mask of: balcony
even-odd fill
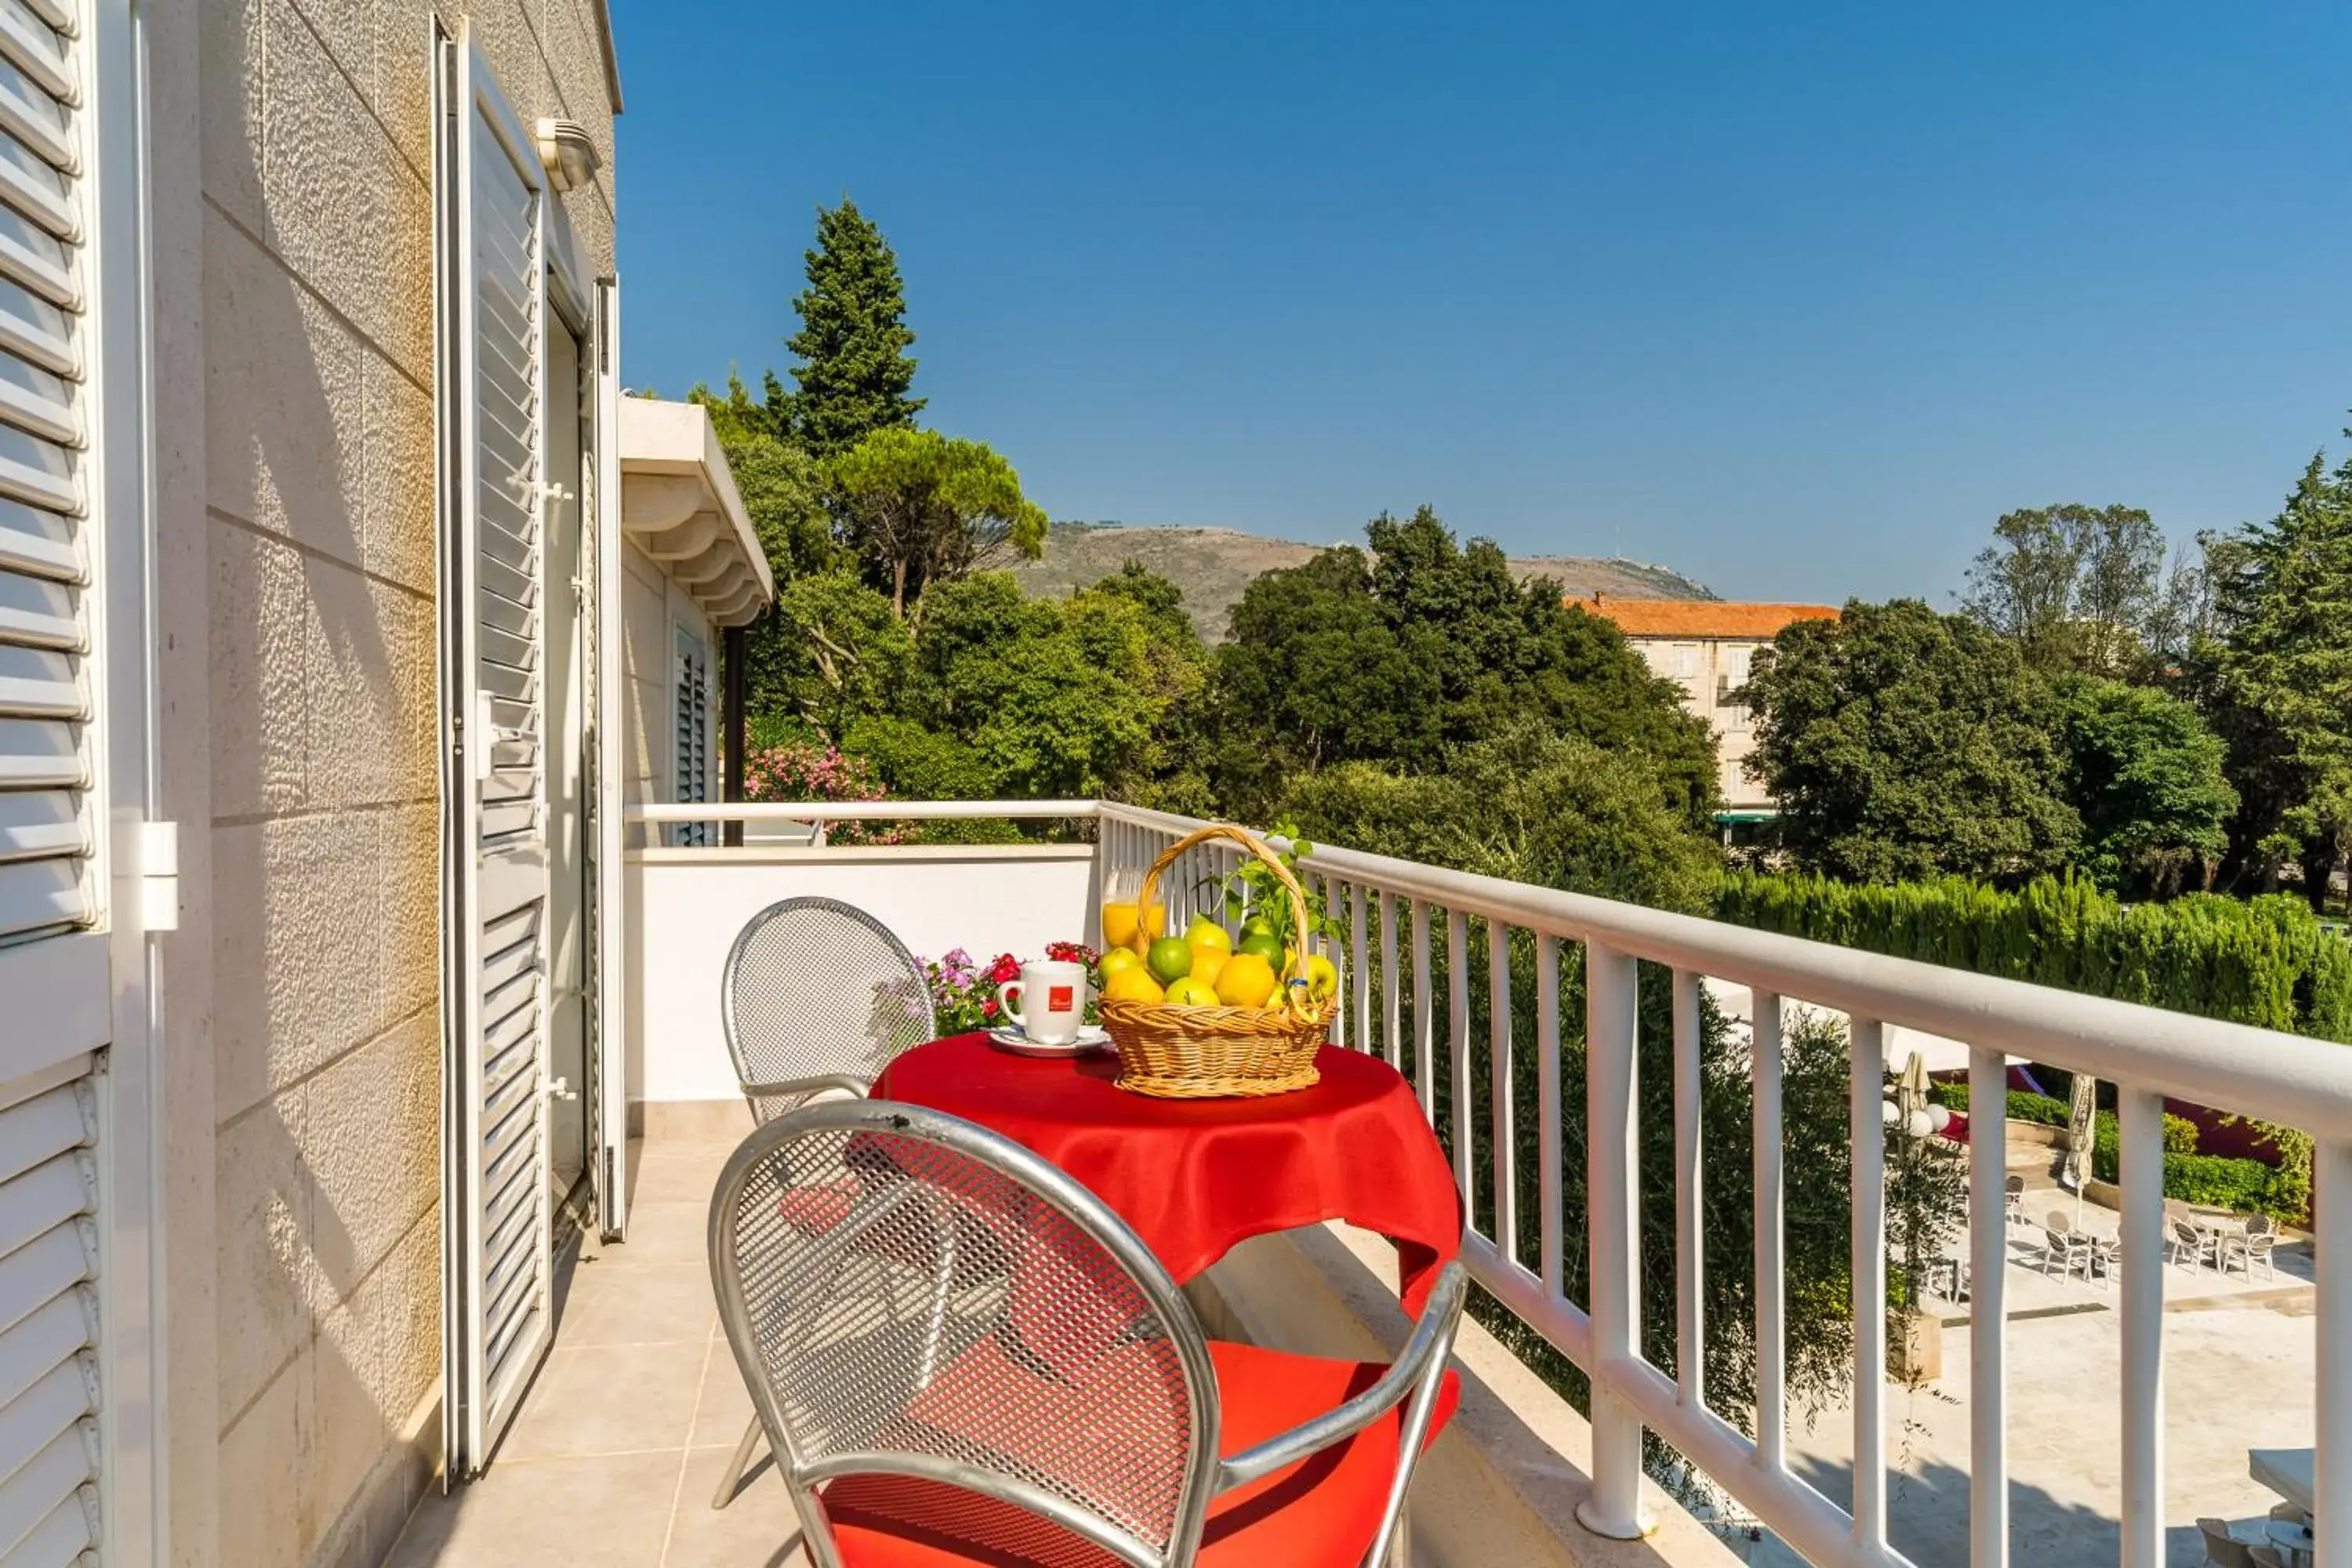
[[[2326,1533],[2327,1499],[2352,1499],[2352,1053],[2343,1047],[1321,846],[1301,866],[1342,926],[1343,1005],[1335,1043],[1381,1054],[1409,1079],[1450,1152],[1470,1218],[1463,1256],[1489,1301],[1463,1330],[1464,1411],[1422,1467],[1411,1510],[1416,1563],[1725,1563],[1946,1565],[2200,1563],[2200,1517],[2253,1520],[2279,1500],[2249,1474],[2249,1448],[2317,1448],[2321,1563],[2352,1564],[2352,1533]],[[718,1026],[719,968],[736,930],[774,898],[824,893],[873,911],[920,954],[1017,952],[1093,931],[1105,873],[1141,868],[1197,823],[1105,801],[734,808],[758,827],[751,846],[635,849],[625,870],[632,1101],[644,1119],[631,1173],[629,1240],[569,1263],[554,1350],[488,1478],[422,1511],[393,1560],[403,1568],[531,1568],[555,1514],[593,1509],[597,1557],[567,1530],[557,1562],[777,1564],[801,1561],[782,1489],[763,1468],[723,1514],[708,1498],[749,1410],[716,1326],[702,1252],[701,1214],[722,1155],[747,1126]],[[2038,1226],[2005,1215],[2006,1140],[1970,1137],[1966,1232],[1948,1250],[1974,1277],[1967,1302],[1927,1300],[1941,1327],[1942,1373],[1909,1385],[1888,1379],[1887,1319],[1864,1311],[1853,1322],[1851,1392],[1817,1410],[1792,1397],[1785,1234],[1814,1173],[1786,1158],[1779,1036],[1800,1006],[1837,1016],[1849,1040],[1849,1268],[1864,1300],[1886,1291],[1883,1085],[1914,1035],[1958,1043],[1980,1103],[2001,1095],[2013,1058],[2091,1074],[2119,1087],[2121,1208],[2087,1216],[2121,1240],[2116,1267],[2097,1280],[2041,1272]],[[2289,1235],[2267,1279],[2168,1263],[2159,1170],[2165,1096],[2299,1126],[2316,1137],[2316,1237]],[[1403,1340],[1391,1251],[1377,1238],[1335,1226],[1245,1243],[1188,1292],[1214,1334],[1323,1353],[1385,1357]],[[1725,1155],[1700,1134],[1702,999],[1741,1019],[1752,1191],[1754,1421],[1721,1415],[1702,1383],[1704,1190]],[[845,821],[961,818],[1053,820],[1066,842],[871,846],[839,841]],[[1208,846],[1168,879],[1175,921],[1231,860]],[[1672,1039],[1637,1041],[1642,985],[1671,990]],[[1673,1163],[1672,1203],[1636,1204],[1642,1150]],[[1672,1280],[1673,1324],[1640,1322],[1643,1279]],[[650,837],[714,808],[665,805],[639,813]],[[1590,1420],[1553,1386],[1564,1364],[1591,1382]],[[1675,1090],[1644,1101],[1635,1077],[1643,1058]]]

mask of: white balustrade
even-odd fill
[[[1856,1467],[1852,1510],[1837,1507],[1788,1469],[1783,1111],[1783,999],[1845,1015],[1850,1043],[1851,1269],[1858,1301],[1885,1301],[1886,1165],[1883,1110],[1887,1030],[1897,1026],[1969,1042],[1972,1104],[2002,1105],[2011,1055],[2118,1084],[2124,1205],[2119,1255],[2122,1563],[2149,1568],[2165,1558],[2163,1470],[2162,1106],[2167,1095],[2304,1128],[2315,1137],[2318,1562],[2325,1568],[2352,1568],[2352,1048],[1320,845],[1307,864],[1343,934],[1315,943],[1343,967],[1339,1038],[1408,1072],[1423,1111],[1448,1139],[1469,1222],[1463,1255],[1483,1289],[1587,1373],[1592,1387],[1593,1487],[1578,1513],[1598,1533],[1627,1537],[1643,1530],[1643,1429],[1652,1429],[1802,1555],[1822,1564],[1904,1564],[1886,1539],[1886,1320],[1879,1310],[1855,1313],[1853,1414]],[[1702,1094],[1703,979],[1750,991],[1755,1393],[1752,1436],[1707,1407],[1705,1372]],[[1970,1568],[2008,1563],[2005,1151],[1992,1113],[1969,1146]],[[1643,1352],[1638,1147],[1639,997],[1644,963],[1671,972],[1675,1308],[1672,1379]],[[631,814],[644,823],[736,819],[795,822],[998,818],[1092,820],[1098,873],[1140,869],[1198,822],[1107,802],[1059,801],[658,806]],[[1585,1214],[1562,1212],[1561,944],[1584,948]],[[1537,1206],[1534,1268],[1524,1262],[1518,1202],[1519,1105],[1514,952],[1532,954]],[[1474,1143],[1472,921],[1485,941],[1489,1158],[1482,1184]],[[1204,887],[1235,862],[1216,851],[1188,855],[1171,904],[1213,909]],[[1587,1252],[1585,1301],[1568,1300],[1564,1249],[1580,1233]],[[1432,935],[1444,920],[1443,978]]]

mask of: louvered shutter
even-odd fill
[[[681,629],[677,636],[675,800],[699,803],[709,800],[709,675],[707,646],[692,634]],[[706,822],[678,825],[675,843],[689,846],[708,846],[711,841],[710,826]]]
[[[542,611],[546,599],[542,459],[543,196],[531,143],[497,90],[480,54],[468,48],[457,58],[461,111],[453,129],[456,331],[447,384],[459,394],[450,458],[457,475],[453,601],[459,616],[454,728],[464,776],[453,792],[461,860],[453,917],[457,1079],[450,1159],[452,1462],[458,1475],[484,1464],[548,1344],[551,1320],[547,1058],[549,880]]]
[[[0,1564],[99,1564],[100,1465],[95,1065],[110,1030],[110,978],[96,851],[104,808],[97,796],[100,681],[92,634],[98,559],[91,476],[84,471],[89,405],[80,101],[87,26],[67,0],[0,0]]]

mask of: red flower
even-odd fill
[[[1018,977],[1020,967],[1018,961],[1009,953],[1001,955],[997,958],[991,969],[991,978],[999,983],[1009,982]]]
[[[985,1016],[994,1017],[999,1010],[999,1005],[996,1000],[992,997],[983,1001],[983,1013]]]

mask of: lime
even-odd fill
[[[1178,979],[1168,986],[1165,994],[1166,1003],[1178,1005],[1218,1005],[1219,998],[1216,990],[1200,979],[1188,976]]]
[[[1265,960],[1270,966],[1281,962],[1284,955],[1283,944],[1268,931],[1246,935],[1234,950],[1237,954],[1254,954]]]
[[[1181,938],[1161,937],[1152,942],[1147,954],[1148,966],[1156,979],[1164,984],[1186,977],[1190,974],[1193,962],[1192,947]]]
[[[1107,982],[1116,974],[1142,963],[1143,960],[1129,947],[1114,947],[1105,952],[1098,962],[1102,981]]]

